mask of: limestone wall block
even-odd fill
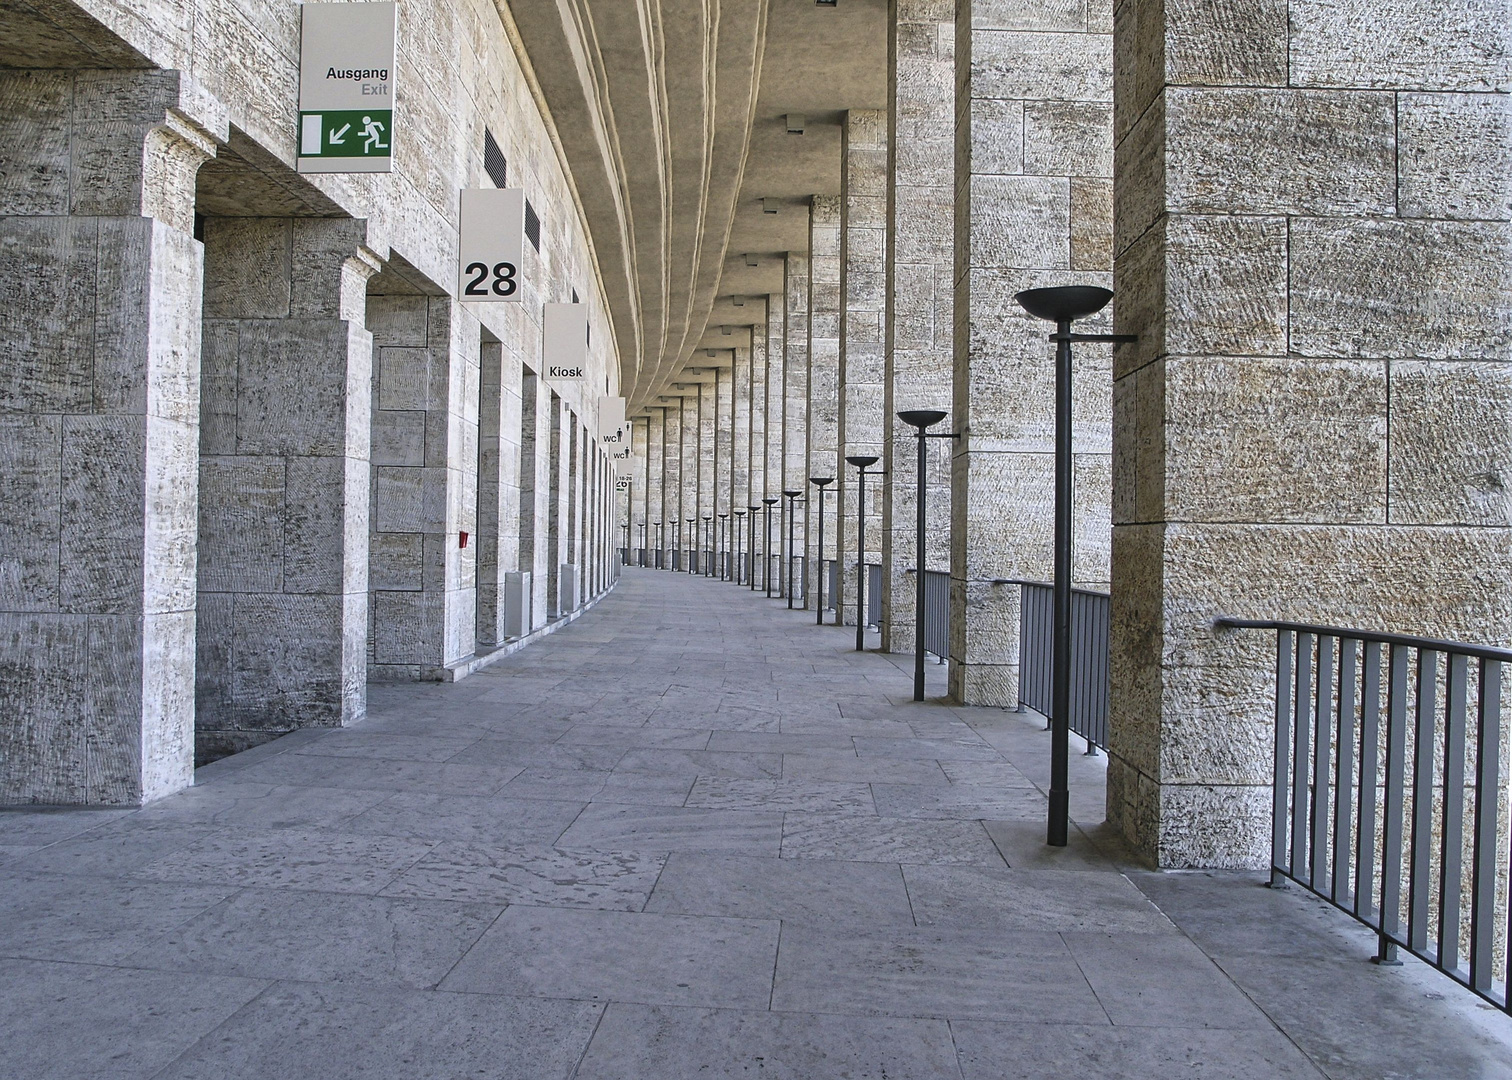
[[[9,69],[0,74],[0,212],[9,215],[66,214],[69,205],[70,147],[70,116],[73,73]]]
[[[143,473],[146,457],[145,417],[78,415],[63,417],[60,567],[60,603],[65,612],[100,614],[127,614],[140,612],[143,594]]]
[[[53,218],[10,219],[0,239],[0,299],[6,315],[0,326],[0,408],[34,412],[83,412],[92,406],[93,386],[95,297],[97,289],[98,224],[94,219]]]
[[[1073,177],[1070,182],[1070,265],[1073,270],[1108,271],[1113,265],[1113,185],[1111,180]]]
[[[1168,520],[1301,522],[1381,524],[1386,521],[1387,378],[1385,362],[1365,360],[1318,361],[1170,357],[1165,363],[1165,515]]]
[[[152,800],[180,790],[193,783],[195,724],[194,682],[195,678],[195,612],[192,605],[186,610],[146,613],[140,620],[142,641],[139,665],[156,676],[141,682],[141,708],[143,733],[140,768],[128,775],[130,780],[140,784],[142,800]],[[136,684],[127,684],[133,691]]]
[[[285,462],[279,458],[257,457],[204,457],[199,466],[200,505],[198,547],[198,581],[201,592],[279,592],[283,587],[285,508]]]
[[[1110,579],[1111,541],[1111,458],[1107,453],[1073,453],[1072,578],[1078,587],[1106,590]]]
[[[1020,100],[1006,100],[974,97],[970,103],[970,152],[969,171],[972,176],[991,174],[1011,175],[1024,172],[1024,145],[1025,103]]]
[[[427,413],[417,410],[399,410],[379,409],[372,412],[372,432],[373,448],[371,459],[374,465],[422,466],[426,464],[426,441]]]
[[[1157,33],[1163,30],[1166,63],[1165,78],[1172,84],[1206,86],[1287,86],[1287,57],[1288,41],[1287,4],[1282,0],[1222,0],[1211,5],[1198,6],[1151,4],[1152,13],[1164,12],[1164,27],[1156,24]]]
[[[1037,3],[1032,0],[962,0],[960,6],[968,16],[971,30],[1054,31],[1076,32],[1087,29],[1088,0],[1050,0],[1044,3]]]
[[[1069,269],[1070,199],[1069,180],[1061,177],[1003,176],[976,176],[972,179],[970,209],[973,226],[971,231],[970,262],[973,267],[1021,267],[1055,269]]]
[[[5,447],[5,468],[0,474],[0,610],[16,612],[59,610],[59,558],[60,522],[57,509],[61,480],[62,422],[61,416],[0,413],[0,446]]]
[[[216,218],[207,224],[205,235],[206,271],[204,279],[204,318],[281,319],[290,315],[291,296],[291,255],[292,223],[289,219],[267,218]]]
[[[1024,104],[1024,172],[1041,175],[1085,177],[1111,177],[1113,164],[1112,107],[1110,102],[1062,101],[1029,101]]]
[[[431,382],[429,352],[422,348],[397,348],[385,346],[378,348],[376,409],[381,410],[400,410],[425,411],[429,403],[429,393]]]
[[[240,729],[281,731],[309,725],[340,726],[343,700],[342,671],[344,598],[340,595],[253,594],[236,596],[233,637],[235,660],[231,677],[235,702],[235,726]]]
[[[1405,217],[1416,217],[1506,220],[1512,216],[1512,105],[1506,95],[1429,94],[1403,94],[1398,96],[1399,188],[1399,213]]]
[[[972,33],[970,84],[972,97],[1029,100],[1038,99],[1112,101],[1112,40],[1110,35],[1081,33],[1026,33],[1006,31],[980,30]]]
[[[1158,794],[1160,833],[1155,849],[1159,866],[1169,868],[1199,867],[1258,870],[1269,865],[1271,834],[1270,824],[1271,786],[1267,785],[1206,785],[1172,784],[1163,786]]]
[[[1443,18],[1444,11],[1416,0],[1394,0],[1357,7],[1336,4],[1333,0],[1296,0],[1288,5],[1291,25],[1290,72],[1293,85],[1367,87],[1414,90],[1505,91],[1512,87],[1512,25],[1501,8],[1491,3],[1456,7],[1453,18]]]
[[[377,343],[384,347],[403,346],[425,346],[427,338],[427,321],[425,308],[417,304],[415,297],[408,295],[368,294],[365,323]]]
[[[347,501],[343,494],[354,489],[347,482],[349,459],[342,457],[302,457],[289,459],[286,466],[286,509],[284,543],[284,592],[339,593],[347,590],[347,563],[356,561],[347,545]]]
[[[371,589],[379,591],[419,591],[423,586],[423,536],[419,533],[375,532],[370,539],[369,582]]]
[[[1397,361],[1390,364],[1390,520],[1399,524],[1507,526],[1512,523],[1512,500],[1507,489],[1512,483],[1512,367],[1502,363],[1435,361]]]
[[[1131,130],[1116,140],[1114,152],[1114,175],[1119,178],[1115,185],[1114,252],[1120,256],[1155,224],[1166,211],[1165,132],[1165,97],[1160,95],[1131,124]],[[1119,123],[1125,122],[1125,111],[1120,107],[1114,109]],[[1126,0],[1131,4],[1143,0]]]
[[[1204,213],[1341,215],[1394,212],[1396,195],[1395,102],[1393,94],[1363,91],[1171,88],[1165,95],[1165,205],[1168,210]]]
[[[346,327],[332,319],[290,319],[276,320],[248,320],[241,325],[240,342],[242,358],[238,399],[238,450],[243,454],[341,455],[346,452],[346,433],[330,419],[347,415],[349,344]]]
[[[1512,263],[1507,256],[1512,246],[1512,227],[1502,223],[1378,220],[1297,220],[1291,225],[1291,349],[1302,355],[1491,359],[1512,358]]]

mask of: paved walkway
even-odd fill
[[[1387,971],[1366,963],[1371,939],[1317,901],[1261,887],[1259,875],[1157,875],[1129,869],[1096,827],[1102,804],[1100,761],[1077,757],[1075,814],[1089,829],[1059,853],[1040,844],[1049,738],[1028,716],[908,702],[910,677],[888,657],[852,653],[853,631],[815,627],[810,616],[721,583],[632,569],[598,609],[556,635],[455,686],[373,687],[370,720],[351,730],[300,733],[201,770],[195,789],[137,812],[17,811],[0,814],[0,1076],[17,1080],[108,1078],[663,1080],[687,1078],[1036,1080],[1040,1078],[1483,1078],[1512,1076],[1512,1024],[1418,964]]]

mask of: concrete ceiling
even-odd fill
[[[847,109],[886,107],[888,0],[838,0],[834,7],[807,0],[502,0],[509,8],[549,107],[586,211],[614,324],[630,413],[678,392],[673,383],[694,381],[684,369],[730,366],[730,352],[708,357],[705,350],[750,346],[751,326],[765,323],[765,297],[783,290],[783,253],[808,250],[807,201],[814,194],[837,194],[840,186],[840,120]],[[788,134],[788,114],[804,116],[803,135]],[[750,298],[737,308],[731,297]]]

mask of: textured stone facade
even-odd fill
[[[955,45],[954,4],[948,0],[894,0],[890,28],[891,99],[889,112],[888,243],[886,291],[883,467],[889,475],[882,494],[882,647],[890,652],[914,649],[916,578],[906,570],[920,566],[916,553],[917,447],[913,428],[897,419],[897,412],[909,409],[940,409],[948,416],[931,430],[938,433],[954,431],[951,408],[954,273]],[[933,571],[949,568],[950,467],[955,444],[931,439],[926,447],[926,550],[923,566]]]
[[[1263,634],[1215,634],[1214,615],[1291,619],[1507,645],[1512,638],[1512,560],[1505,479],[1512,467],[1507,388],[1512,384],[1512,138],[1508,22],[1486,6],[1401,4],[1365,13],[1314,2],[1221,23],[1198,9],[1151,0],[1126,0],[1117,7],[1117,324],[1141,340],[1118,349],[1114,397],[1113,666],[1108,815],[1148,857],[1164,866],[1264,866],[1269,856],[1274,644]]]
[[[839,396],[839,362],[841,313],[840,198],[831,196],[814,196],[810,207],[809,324],[809,380],[806,416],[808,476],[838,478]],[[811,524],[808,535],[810,585],[826,607],[833,604],[824,563],[837,557],[835,484],[822,491],[809,484]],[[827,519],[823,548],[819,546],[819,502],[820,498],[827,500],[823,513]]]
[[[809,323],[809,261],[806,255],[788,253],[785,263],[784,318],[784,372],[783,467],[784,489],[801,492],[795,503],[784,499],[785,511],[795,515],[791,531],[793,542],[787,558],[796,560],[804,558],[808,525],[808,497],[814,493],[808,481],[808,463]],[[802,597],[807,607],[807,592],[803,586],[801,564],[794,566],[792,575],[795,598]]]
[[[1053,527],[1054,355],[1048,325],[1025,315],[1012,298],[1023,289],[1065,284],[1111,285],[1112,63],[1111,11],[1099,4],[1055,7],[1015,0],[959,0],[957,7],[956,275],[954,418],[963,435],[953,461],[951,694],[966,703],[1008,706],[1017,704],[1019,589],[992,583],[999,579],[1050,579]],[[1077,345],[1074,373],[1074,581],[1080,585],[1105,585],[1109,577],[1110,351],[1107,346]],[[1108,328],[1107,314],[1078,328]]]

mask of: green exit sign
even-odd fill
[[[392,110],[373,109],[320,112],[302,112],[300,118],[300,156],[386,158],[392,155]]]

